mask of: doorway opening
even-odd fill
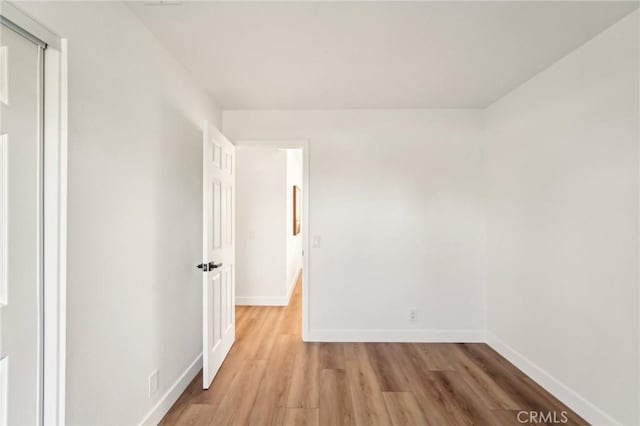
[[[249,332],[253,320],[270,328],[272,334],[277,334],[281,331],[305,339],[305,318],[307,293],[304,289],[308,271],[306,267],[307,215],[308,186],[306,168],[306,141],[296,142],[253,142],[237,142],[236,207],[236,299],[237,331],[238,339]]]
[[[228,424],[234,419],[239,423],[265,424],[282,421],[283,407],[296,406],[307,373],[303,365],[310,347],[304,343],[308,337],[309,265],[308,259],[309,201],[308,141],[243,141],[232,144],[210,123],[205,122],[203,136],[203,263],[197,266],[203,270],[203,357],[210,362],[203,362],[203,373],[197,375],[162,419],[161,424],[174,424],[183,422],[185,418],[209,418],[212,424]],[[275,245],[269,242],[256,251],[258,257],[244,262],[245,242],[250,241],[251,226],[247,226],[247,215],[254,215],[255,220],[264,221],[268,212],[258,201],[274,201],[273,192],[255,190],[267,180],[269,173],[245,161],[245,153],[257,153],[270,155],[281,160],[278,196],[278,224],[273,236],[279,239],[278,267],[282,274],[274,281],[274,287],[278,286],[282,296],[249,298],[238,289],[238,283],[253,264],[269,267]],[[234,294],[232,321],[225,321],[227,296]],[[285,368],[297,364],[295,377],[285,374],[278,368],[267,369],[267,363]],[[267,227],[255,228],[252,238],[257,241],[260,232],[275,231]],[[288,257],[287,246],[292,254],[298,251],[301,258]],[[228,348],[224,335],[233,330]],[[225,284],[231,283],[232,291],[225,290]],[[287,180],[287,162],[292,172]],[[234,252],[222,255],[215,250]],[[289,381],[297,384],[290,390]],[[216,312],[224,314],[219,321]],[[246,209],[243,204],[246,197],[248,201]],[[211,359],[217,363],[211,369]]]

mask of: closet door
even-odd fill
[[[43,47],[34,43],[4,19],[0,25],[0,278],[0,424],[19,425],[41,424],[42,378],[42,134],[42,107]]]

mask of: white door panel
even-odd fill
[[[203,243],[203,284],[203,387],[207,390],[235,340],[234,287],[234,239],[233,220],[235,208],[233,204],[235,148],[219,131],[209,124],[205,123],[203,143]]]
[[[1,61],[0,68],[0,179],[0,250],[2,257],[0,264],[0,383],[0,424],[21,425],[41,424],[42,360],[42,277],[42,137],[42,94],[43,48],[2,24],[0,28]]]

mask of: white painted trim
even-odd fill
[[[300,268],[294,276],[292,280],[288,285],[286,297],[286,305],[290,304],[289,303],[297,282],[302,272],[302,268]]]
[[[9,360],[7,355],[0,360],[0,426],[7,426],[8,422],[8,364]]]
[[[3,133],[0,137],[0,149],[2,152],[2,158],[0,159],[2,170],[0,186],[2,184],[2,197],[0,210],[0,224],[1,228],[0,233],[2,258],[0,261],[2,264],[2,270],[0,274],[0,306],[5,306],[8,302],[8,245],[9,241],[8,236],[8,212],[9,208],[8,203],[8,182],[9,176],[8,135]]]
[[[527,358],[522,354],[491,333],[487,333],[486,343],[496,351],[564,404],[569,407],[591,424],[602,426],[607,425],[619,425],[623,424],[602,410],[538,365]]]
[[[286,140],[241,140],[233,142],[237,148],[248,147],[256,148],[257,147],[291,149],[302,149],[303,153],[303,203],[302,234],[303,242],[302,246],[304,251],[303,262],[303,266],[304,276],[302,286],[302,341],[310,341],[310,311],[311,289],[310,258],[310,207],[309,209],[311,185],[310,187],[309,150],[310,145],[308,139],[300,139]]]
[[[196,358],[180,376],[176,381],[159,400],[149,412],[145,416],[139,424],[140,425],[157,425],[171,408],[202,368],[202,352]]]
[[[6,104],[9,102],[8,85],[8,50],[7,46],[0,46],[0,103]]]
[[[318,342],[407,342],[430,343],[480,343],[484,342],[484,331],[479,329],[440,330],[434,329],[311,329],[309,335],[309,341]]]
[[[310,179],[310,151],[309,140],[303,141],[303,187],[304,191],[303,196],[303,248],[304,252],[303,261],[303,269],[304,273],[302,287],[302,328],[301,332],[303,341],[308,341],[310,333],[310,301],[311,296],[310,291],[311,275],[309,266],[311,253],[310,248],[310,243],[311,239],[310,232],[310,194],[311,190]]]
[[[67,154],[68,132],[68,51],[66,39],[59,39],[59,51],[51,45],[45,50],[45,87],[44,164],[45,185],[44,190],[44,289],[44,356],[43,421],[45,425],[65,425],[66,387],[66,288],[67,266]]]
[[[235,306],[287,306],[288,302],[287,298],[283,296],[282,297],[268,296],[261,297],[243,296],[236,296],[235,301]]]
[[[68,48],[67,39],[61,39],[60,79],[60,185],[60,221],[59,260],[59,284],[58,317],[59,341],[58,354],[58,400],[60,424],[66,424],[66,325],[67,277],[67,236],[68,176]]]

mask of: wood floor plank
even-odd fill
[[[258,388],[264,376],[267,362],[263,360],[249,360],[243,361],[243,365],[221,402],[216,411],[215,416],[211,424],[216,426],[237,425],[246,425],[251,414]]]
[[[324,426],[349,426],[356,425],[354,415],[347,376],[345,370],[322,369],[320,373],[320,397],[319,408],[320,424]]]
[[[283,426],[320,426],[319,413],[319,409],[287,408],[284,420]]]
[[[263,310],[257,311],[255,318],[252,318],[252,325],[243,335],[239,340],[243,345],[243,352],[242,357],[245,359],[256,359],[255,355],[258,350],[258,348],[269,333],[264,333],[269,329],[265,328],[265,323],[273,312],[270,306]]]
[[[255,423],[256,424],[271,426],[281,426],[284,424],[287,408],[285,407],[277,407],[274,412],[273,416],[270,420],[270,422],[266,421],[265,422]]]
[[[282,414],[278,409],[286,407],[288,392],[292,374],[297,340],[296,336],[283,334],[279,335],[274,346],[272,357],[267,363],[265,374],[258,390],[249,421],[249,425],[261,425],[278,423],[277,418]],[[282,425],[282,421],[278,422]]]
[[[347,361],[347,376],[348,376],[356,424],[364,426],[375,425],[385,426],[390,422],[384,401],[382,397],[382,392],[377,381],[375,374],[370,366],[362,365],[352,361]]]
[[[344,369],[346,368],[344,352],[344,348],[342,344],[338,343],[320,343],[319,354],[319,367],[322,369]]]
[[[545,406],[545,403],[539,399],[533,387],[526,385],[524,381],[525,377],[523,373],[516,369],[503,364],[493,356],[487,356],[482,351],[478,351],[476,346],[466,345],[461,345],[460,349],[499,386],[506,391],[507,389],[511,398],[515,401],[519,408],[524,409],[539,409]]]
[[[417,400],[426,420],[429,424],[438,425],[450,424],[451,420],[443,401],[444,401],[442,393],[428,383],[433,380],[432,371],[424,364],[424,360],[415,347],[409,344],[403,344],[401,345],[393,345],[390,359],[395,361],[395,369],[398,370],[398,377],[402,377],[406,382],[403,389],[396,390],[392,392],[412,392]]]
[[[443,363],[434,362],[433,358],[425,350],[426,347],[419,344],[413,344],[409,343],[407,344],[402,344],[400,354],[399,356],[404,360],[404,367],[406,374],[413,375],[417,373],[425,374],[434,371],[441,371],[442,369],[436,367],[441,367]],[[454,369],[452,368],[444,370],[452,370]]]
[[[342,343],[345,360],[346,362],[351,361],[357,361],[361,353],[364,353],[366,356],[366,348],[364,343]]]
[[[452,361],[456,366],[457,371],[464,373],[461,376],[473,390],[479,398],[483,401],[484,405],[490,409],[495,409],[514,410],[523,408],[514,401],[505,390],[504,390],[471,359],[456,344],[451,351],[451,357]]]
[[[393,426],[423,426],[428,424],[420,407],[413,393],[409,392],[386,392],[382,394]]]
[[[255,329],[256,325],[256,318],[246,318],[238,324],[236,324],[236,342],[240,341],[246,338],[250,331],[250,330]]]
[[[239,334],[238,329],[242,327],[244,323],[249,321],[251,318],[251,311],[253,307],[249,306],[238,306],[235,311],[236,317],[236,334]]]
[[[186,426],[209,426],[213,419],[217,407],[213,405],[203,404],[190,404],[175,422],[175,425]]]
[[[438,394],[437,399],[442,402],[442,405],[446,411],[450,422],[457,425],[488,425],[495,424],[496,420],[488,409],[477,396],[469,387],[458,372],[450,371],[436,371],[429,374],[429,380],[427,384],[434,392]]]
[[[296,408],[318,408],[319,404],[319,379],[320,375],[319,360],[319,353],[320,345],[317,343],[304,343],[300,342],[297,346],[293,372],[289,389],[287,407]]]
[[[383,397],[381,389],[367,354],[365,346],[361,343],[356,343],[346,347],[345,351],[347,368],[346,369],[354,412],[355,421],[358,426],[370,426],[377,425],[382,426],[390,424],[390,421]]]
[[[387,392],[402,392],[411,391],[411,378],[406,374],[406,370],[403,365],[405,359],[399,359],[397,355],[403,351],[396,345],[388,343],[373,343],[366,345],[367,352],[373,369],[376,375],[382,391]]]
[[[251,341],[246,353],[246,359],[261,360],[269,359],[269,357],[277,336],[277,334],[272,332],[279,327],[279,324],[283,317],[284,310],[279,307],[268,307],[263,316],[256,319],[261,325],[259,330],[249,339]]]
[[[454,371],[455,367],[451,360],[451,350],[454,345],[446,343],[429,343],[425,344],[413,344],[420,354],[423,362],[426,368],[433,371]]]

